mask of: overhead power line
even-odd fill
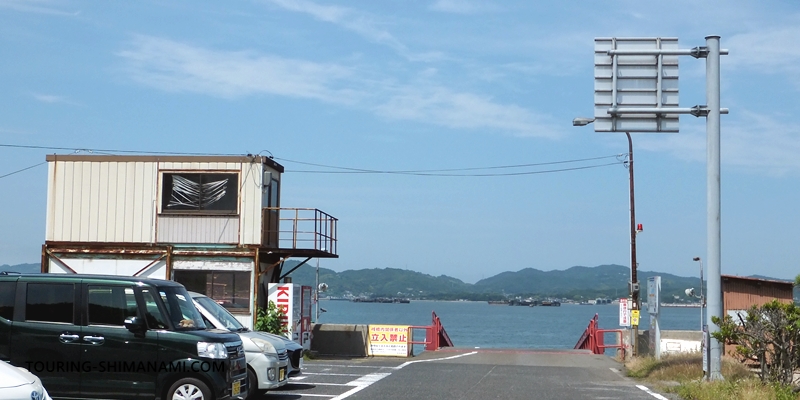
[[[439,177],[477,177],[516,176],[563,172],[590,169],[623,164],[624,153],[596,157],[536,163],[518,164],[493,166],[435,169],[403,170],[383,170],[337,166],[273,157],[269,157],[284,162],[333,169],[333,171],[327,170],[288,170],[284,172],[299,173],[336,174],[384,174]],[[0,144],[0,147],[68,151],[75,153],[83,152],[97,154],[142,154],[231,156],[236,154],[148,151],[123,150],[115,149],[97,149],[26,145]],[[530,171],[479,173],[475,171],[528,168],[604,160],[602,159],[617,158],[615,162],[554,169],[536,170]],[[35,167],[45,163],[44,162],[1,176],[3,178]]]
[[[46,160],[45,162],[41,162],[37,164],[18,170],[4,175],[0,176],[0,179],[28,170],[44,164],[46,164]]]
[[[622,164],[621,158],[625,155],[619,154],[605,156],[538,163],[521,164],[494,166],[444,169],[416,170],[378,170],[344,167],[312,163],[280,158],[275,158],[281,161],[326,168],[336,169],[339,171],[311,170],[293,170],[290,172],[302,173],[345,174],[388,174],[422,176],[479,177],[528,175],[571,171],[609,166]],[[456,172],[520,168],[525,168],[600,160],[610,158],[615,158],[619,161],[609,163],[567,168],[544,170],[499,173],[452,173]]]

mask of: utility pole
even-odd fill
[[[635,215],[634,173],[634,168],[633,147],[630,133],[626,132],[629,148],[628,160],[629,180],[630,212],[630,231],[631,237],[630,241],[631,275],[630,294],[632,301],[632,310],[640,310],[639,285],[637,275],[636,240],[637,231]],[[633,326],[632,353],[634,356],[638,356],[638,324]]]

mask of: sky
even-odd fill
[[[281,206],[319,209],[338,219],[338,259],[322,259],[320,266],[338,271],[369,268],[401,268],[474,282],[501,272],[532,268],[548,271],[606,264],[630,265],[629,173],[622,161],[629,148],[624,133],[598,133],[590,126],[572,127],[574,117],[591,117],[594,111],[594,38],[599,37],[675,37],[681,49],[704,46],[707,35],[719,35],[722,48],[730,52],[721,58],[721,105],[731,111],[721,117],[721,274],[760,275],[792,280],[800,271],[800,126],[792,116],[800,114],[800,5],[793,1],[728,1],[723,9],[709,2],[575,1],[546,2],[469,0],[335,1],[316,0],[99,2],[62,0],[0,0],[0,259],[0,264],[39,263],[44,240],[47,187],[46,154],[190,153],[271,155],[283,166]],[[633,133],[636,222],[645,228],[636,237],[638,269],[698,277],[701,267],[692,257],[706,258],[706,119],[681,115],[679,133]],[[705,60],[680,56],[680,107],[705,104]]]

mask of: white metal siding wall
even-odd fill
[[[46,237],[48,241],[81,242],[110,242],[149,243],[154,241],[154,230],[152,224],[155,214],[154,199],[157,181],[156,164],[141,162],[118,162],[56,161],[50,163],[50,185],[48,195],[48,220]]]
[[[136,276],[145,278],[168,279],[166,275],[166,261],[162,260],[156,261],[152,260],[130,259],[119,259],[70,258],[66,257],[58,260],[51,258],[49,260],[49,273],[72,273],[71,269],[79,274],[98,274],[122,276]]]
[[[243,191],[239,189],[239,217],[233,217],[177,216],[179,215],[163,216],[158,217],[158,241],[162,243],[217,243],[236,244],[249,243],[242,240],[242,221],[246,221],[246,214],[243,197]],[[228,171],[240,173],[239,187],[241,188],[247,177],[243,170],[250,168],[250,164],[214,162],[166,162],[158,164],[160,172],[181,171],[201,172],[208,171]],[[160,180],[158,186],[158,206],[160,210],[161,189]],[[259,164],[254,164],[257,169]]]
[[[156,220],[161,198],[160,171],[236,171],[240,173],[239,208],[239,218],[234,225],[228,219],[222,231],[217,221],[204,221],[214,232],[212,241],[205,236],[201,240],[180,233],[189,229],[202,228],[191,217],[186,220],[187,226],[178,227],[173,220],[166,221],[166,217],[158,218],[158,241],[181,243],[221,243],[260,244],[262,224],[261,217],[262,203],[263,165],[258,163],[188,162],[117,162],[55,161],[49,163],[49,181],[46,240],[64,242],[152,243],[156,241]],[[231,227],[238,238],[231,237]]]
[[[241,164],[240,201],[241,231],[241,244],[261,244],[261,212],[263,177],[263,165],[259,163]]]
[[[162,216],[158,218],[158,233],[157,237],[159,243],[172,243],[237,244],[239,240],[239,216]]]

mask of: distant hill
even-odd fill
[[[442,275],[437,277],[419,272],[392,268],[382,269],[348,270],[339,273],[320,267],[320,281],[329,285],[328,294],[332,296],[353,295],[448,299],[499,299],[518,296],[527,297],[553,297],[580,300],[603,298],[613,299],[627,296],[630,268],[619,265],[603,265],[595,267],[576,266],[565,270],[542,271],[533,268],[504,272],[477,282],[473,285],[452,277]],[[682,277],[670,274],[639,270],[637,274],[641,287],[641,297],[646,296],[647,278],[658,275],[662,278],[662,302],[691,302],[696,300],[687,298],[683,292],[688,288],[694,288],[699,292],[699,277]],[[294,283],[311,286],[315,286],[315,266],[303,265],[291,274]],[[287,265],[284,270],[292,269]]]
[[[435,276],[414,271],[393,268],[352,270],[338,272],[320,267],[320,282],[326,283],[329,288],[327,294],[331,296],[346,296],[405,297],[419,299],[435,299],[446,300],[455,299],[488,300],[516,297],[553,298],[584,300],[627,297],[630,272],[629,267],[611,264],[593,267],[575,266],[565,270],[544,271],[532,268],[503,272],[472,284],[445,275]],[[647,278],[657,275],[661,276],[662,285],[661,302],[693,302],[698,300],[686,297],[684,290],[692,287],[699,293],[699,277],[682,277],[670,274],[639,270],[637,275],[640,282],[642,300],[646,299]],[[295,283],[315,287],[315,265],[304,264],[289,275]],[[0,271],[29,272],[39,272],[39,264],[0,265]],[[284,267],[283,271],[289,271],[300,263],[291,259]]]
[[[41,265],[37,263],[38,264],[28,264],[6,265],[0,265],[0,272],[8,271],[8,272],[31,273],[39,273],[41,270]]]
[[[757,275],[750,275],[747,277],[752,278],[753,278],[765,280],[780,281],[790,281],[785,279],[781,279],[755,274]]]

